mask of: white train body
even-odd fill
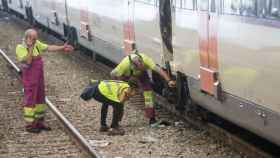
[[[278,0],[265,0],[261,1],[255,0],[176,0],[170,1],[164,0],[1,0],[0,5],[7,1],[9,9],[27,17],[25,7],[32,8],[33,15],[36,22],[41,24],[65,38],[70,34],[65,28],[71,27],[76,33],[76,41],[81,45],[116,63],[117,63],[128,53],[128,49],[134,41],[140,51],[152,57],[157,63],[164,67],[166,62],[170,61],[172,71],[182,73],[188,77],[188,85],[191,99],[205,108],[232,122],[249,130],[275,143],[280,145],[280,124],[280,101],[278,92],[280,88],[280,63],[280,4]],[[162,38],[169,35],[171,40],[172,52],[168,47],[168,42]],[[160,9],[169,5],[170,10]],[[170,24],[172,31],[167,29]]]

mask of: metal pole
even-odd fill
[[[0,49],[0,52],[1,54],[8,63],[11,64],[14,69],[15,69],[19,74],[21,70],[19,69],[17,65],[15,65],[9,57]]]
[[[81,146],[82,144],[83,149],[85,149],[90,156],[94,158],[102,158],[101,154],[99,153],[94,149],[93,149],[87,141],[79,132],[63,115],[56,107],[55,105],[50,102],[50,100],[46,97],[45,96],[45,101],[49,108],[57,117],[63,124],[65,128],[67,128],[69,132],[73,135],[76,140],[78,140],[78,142]],[[20,73],[20,70],[16,64],[14,64],[12,60],[0,49],[0,53],[9,64],[11,64],[14,69],[19,73]]]

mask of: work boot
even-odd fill
[[[37,134],[41,132],[41,129],[38,128],[32,125],[27,125],[25,128],[26,131],[32,133],[37,133]]]
[[[151,118],[149,121],[149,126],[152,128],[156,128],[160,125],[160,121],[159,123],[155,118]]]
[[[101,132],[107,132],[109,129],[110,128],[106,125],[102,125],[99,130]]]
[[[49,131],[51,131],[51,128],[47,126],[42,122],[38,122],[36,126],[38,126],[36,127],[42,130]]]
[[[125,132],[122,128],[116,127],[118,128],[111,128],[108,133],[109,136],[113,136],[120,135],[121,136],[125,134]]]
[[[149,123],[149,125],[156,123],[157,123],[157,120],[153,117],[154,118],[150,118]]]

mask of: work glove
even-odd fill
[[[171,80],[169,81],[168,82],[168,86],[172,88],[176,87],[176,81],[172,80]]]
[[[74,47],[66,43],[62,46],[64,46],[63,51],[66,52],[72,52],[74,49]]]

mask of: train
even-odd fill
[[[136,44],[138,50],[153,58],[156,63],[167,70],[177,78],[177,90],[175,90],[178,108],[184,109],[191,101],[227,120],[260,136],[280,146],[280,96],[278,92],[280,88],[280,43],[280,0],[274,0],[0,0],[1,9],[18,14],[32,24],[37,23],[49,29],[72,42],[80,45],[100,55],[113,62],[117,63],[131,51],[133,44]],[[153,76],[153,81],[158,78]]]

